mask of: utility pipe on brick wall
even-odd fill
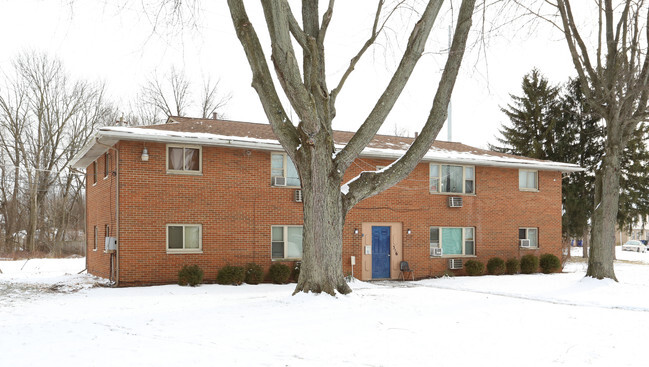
[[[115,231],[117,246],[116,245],[115,262],[115,286],[119,286],[119,252],[121,243],[119,237],[119,171],[119,152],[115,147],[104,144],[99,141],[99,137],[96,138],[96,143],[103,146],[113,150],[115,153],[115,168],[116,182],[115,187],[116,191],[115,204]],[[112,269],[109,270],[112,276]]]

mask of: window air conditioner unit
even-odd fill
[[[448,268],[451,269],[462,269],[463,265],[462,260],[460,259],[449,259],[448,264]]]
[[[432,248],[431,251],[431,256],[436,257],[441,257],[443,254],[442,248]]]
[[[531,245],[531,241],[528,239],[520,239],[520,247],[523,247],[528,248],[532,247]]]
[[[105,248],[104,246],[105,251],[113,251],[117,250],[117,242],[116,237],[105,237]]]
[[[303,200],[302,194],[302,190],[298,189],[294,191],[294,201],[297,202],[302,202]]]
[[[273,178],[273,186],[286,186],[286,177],[276,176],[274,177]]]
[[[462,207],[463,205],[463,198],[461,197],[448,197],[448,206],[451,207]]]

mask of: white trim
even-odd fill
[[[462,254],[447,254],[442,251],[442,256],[428,256],[431,258],[438,258],[461,257],[476,257],[476,227],[468,226],[429,226],[429,255],[430,253],[430,248],[438,248],[443,249],[442,240],[442,229],[446,228],[457,229],[462,229]],[[466,254],[465,242],[467,241],[465,235],[466,229],[470,229],[469,228],[473,230],[473,254]],[[432,242],[430,242],[430,228],[439,228],[438,234],[439,238],[436,247],[432,246]]]
[[[198,145],[174,144],[167,144],[165,148],[165,154],[166,158],[165,163],[166,173],[169,174],[194,175],[202,175],[202,146]],[[185,160],[184,157],[185,152],[184,149],[197,149],[199,152],[199,167],[198,171],[181,169],[183,170],[175,170],[169,169],[169,148],[183,148],[183,165]]]
[[[93,139],[81,149],[71,162],[72,168],[85,169],[89,163],[85,155],[95,148],[97,139],[104,138],[108,140],[113,144],[119,140],[140,141],[179,144],[197,144],[205,146],[221,146],[283,152],[284,150],[277,140],[236,137],[202,133],[185,133],[170,131],[136,128],[116,127],[104,127],[99,130]],[[580,172],[585,170],[574,164],[546,161],[533,161],[525,158],[503,157],[466,152],[449,151],[458,157],[444,157],[445,151],[438,149],[432,149],[423,157],[422,162],[435,162],[449,164],[531,169],[567,172]],[[360,156],[367,158],[397,159],[403,156],[404,150],[365,148]],[[338,152],[343,146],[338,144],[334,146]]]
[[[271,225],[271,244],[270,248],[271,256],[271,261],[298,261],[302,259],[302,257],[296,258],[298,257],[287,257],[286,251],[287,253],[288,232],[288,228],[301,228],[303,231],[303,225]],[[273,242],[280,242],[278,241],[273,241],[272,234],[273,228],[283,228],[282,236],[283,235],[282,243],[283,241],[283,250],[284,254],[282,258],[274,258],[272,254],[272,248]],[[303,253],[303,242],[302,245],[302,255]]]
[[[436,162],[430,162],[429,165],[429,190],[428,190],[430,194],[440,194],[458,196],[462,195],[475,196],[476,194],[476,170],[474,165],[450,164],[443,164]],[[454,166],[462,168],[462,192],[442,192],[442,166]],[[466,168],[473,168],[473,192],[469,193],[466,193]],[[437,180],[437,191],[431,191],[431,187],[430,182],[433,177],[431,174],[433,166],[437,166],[438,172],[438,176],[434,176]]]
[[[98,242],[98,229],[97,225],[94,225],[94,236],[93,251],[97,251],[98,247],[97,240]]]
[[[518,185],[519,191],[534,192],[539,192],[539,175],[538,170],[526,169],[519,169],[518,176],[518,181],[519,181]],[[535,174],[535,184],[536,184],[534,188],[522,187],[521,188],[521,183],[520,178],[521,172],[523,172],[527,173],[531,172]]]
[[[166,246],[166,254],[198,254],[203,253],[202,242],[202,224],[187,224],[171,223],[166,225],[166,236],[165,240]],[[169,249],[169,227],[183,227],[183,248],[179,249]],[[185,227],[198,227],[199,231],[198,242],[199,240],[199,247],[196,249],[185,249]]]
[[[525,238],[523,239],[530,239],[529,234],[529,230],[535,230],[536,232],[535,246],[523,247],[521,244],[520,238],[518,238],[519,242],[519,247],[527,249],[538,249],[539,247],[539,228],[537,227],[518,227],[519,231],[521,230],[525,230]],[[520,233],[518,233],[517,236],[520,237]]]
[[[105,174],[103,178],[105,181],[110,175],[110,169],[109,164],[110,158],[109,159],[109,154],[108,150],[105,154],[104,152],[104,166],[105,164],[104,170],[104,174]]]
[[[271,186],[276,187],[299,189],[302,186],[293,186],[286,184],[284,185],[274,185],[274,177],[284,177],[287,184],[288,182],[289,179],[288,174],[288,163],[290,159],[286,153],[282,152],[271,152],[270,156],[271,156],[270,162],[271,164],[270,174],[271,176]],[[282,176],[273,176],[272,168],[273,155],[283,155],[283,164],[282,168],[283,172]],[[294,167],[296,165],[293,163]],[[299,181],[299,176],[298,179]]]

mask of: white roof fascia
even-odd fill
[[[141,141],[147,141],[165,143],[188,144],[242,148],[283,152],[283,148],[278,141],[241,137],[231,137],[205,133],[196,133],[194,137],[190,133],[162,130],[143,130],[148,133],[142,133],[131,130],[100,130],[82,149],[75,157],[72,162],[72,167],[85,169],[90,162],[85,163],[83,157],[96,145],[98,141],[104,144],[100,139],[105,138],[114,144],[118,140]],[[447,157],[439,156],[444,151],[430,151],[422,158],[422,162],[434,162],[510,168],[548,170],[566,172],[579,172],[585,170],[577,165],[550,161],[543,162],[495,156],[491,156],[487,159],[473,153],[453,152],[457,155],[462,155],[466,157]],[[401,150],[365,148],[360,157],[390,159],[398,159],[406,152]],[[336,144],[336,150],[340,150],[344,146]]]
[[[283,151],[284,150],[280,144],[271,140],[265,140],[261,143],[261,139],[241,140],[246,138],[227,137],[216,135],[214,138],[179,136],[173,136],[174,131],[170,131],[171,135],[155,135],[119,132],[115,131],[100,131],[102,136],[115,138],[120,140],[145,141],[168,143],[188,144],[212,146],[227,146],[241,148],[245,148],[265,150]]]
[[[489,159],[481,159],[479,155],[466,153],[466,158],[446,158],[428,153],[422,158],[421,162],[426,162],[430,163],[434,162],[466,165],[487,166],[494,167],[528,169],[545,170],[567,172],[580,172],[586,170],[577,165],[558,162],[545,161],[547,162],[520,160],[513,158],[502,158],[497,156],[493,156]],[[394,153],[387,152],[383,150],[379,152],[366,150],[361,153],[361,156],[371,158],[396,159],[400,158],[406,152],[400,151],[394,151]]]

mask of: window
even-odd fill
[[[285,178],[285,185],[293,187],[300,187],[300,182],[299,175],[295,166],[288,155],[284,153],[271,153],[271,185],[276,185],[274,177],[281,177]]]
[[[109,176],[110,168],[109,152],[105,153],[105,161],[104,178],[106,178]]]
[[[105,237],[110,237],[110,227],[107,223],[105,226]],[[106,251],[106,245],[104,242],[104,251]]]
[[[93,163],[93,185],[97,183],[97,163],[95,160]]]
[[[430,227],[430,253],[433,254],[433,249],[438,248],[442,248],[443,255],[458,255],[471,256],[475,255],[475,229],[472,227]]]
[[[272,259],[302,259],[302,240],[303,226],[272,226],[271,229],[271,255]]]
[[[442,165],[434,163],[429,164],[430,172],[429,189],[431,193],[447,193],[470,194],[475,194],[475,170],[474,166]]]
[[[519,189],[521,190],[534,191],[538,190],[538,171],[532,170],[519,170]]]
[[[519,242],[522,246],[523,242],[524,241],[520,241],[521,240],[529,240],[529,246],[524,246],[527,247],[538,248],[538,228],[519,228],[519,240]]]
[[[98,247],[97,243],[98,241],[98,227],[96,226],[94,226],[94,238],[93,247],[93,251],[96,251]]]
[[[201,147],[197,146],[183,146],[167,145],[167,172],[180,173],[200,173],[202,170],[202,161],[201,157],[202,151]]]
[[[191,252],[198,253],[202,252],[202,226],[195,224],[188,225],[180,224],[167,224],[167,253],[180,252]]]

